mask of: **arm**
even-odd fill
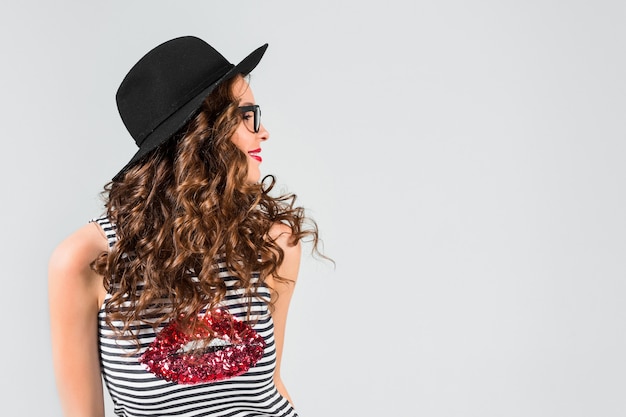
[[[268,283],[272,289],[272,302],[275,303],[272,315],[274,326],[274,333],[277,357],[274,375],[274,381],[278,391],[292,404],[293,403],[282,381],[280,374],[280,369],[285,333],[288,310],[295,286],[299,270],[301,254],[301,247],[300,242],[291,242],[291,231],[289,227],[281,224],[276,224],[270,231],[270,237],[275,240],[284,252],[284,258],[283,262],[278,269],[278,276],[290,280],[286,282],[277,281],[272,277],[268,277]]]
[[[86,416],[99,417],[104,416],[104,404],[98,352],[97,314],[105,294],[102,278],[91,270],[90,263],[102,252],[107,250],[107,244],[96,224],[91,223],[84,226],[62,242],[53,252],[49,261],[48,288],[52,349],[53,361],[58,391],[65,416]]]

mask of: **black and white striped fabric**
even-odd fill
[[[114,403],[114,411],[117,416],[170,416],[289,417],[298,416],[287,400],[279,394],[273,382],[276,354],[272,319],[266,303],[259,299],[252,302],[250,326],[266,341],[262,358],[244,374],[216,382],[189,385],[166,381],[158,377],[139,361],[140,356],[155,339],[160,329],[155,332],[151,326],[141,326],[138,333],[141,347],[137,352],[135,342],[131,340],[120,340],[106,322],[103,308],[99,313],[99,335],[100,357],[103,378]],[[220,267],[220,273],[227,287],[227,293],[222,306],[233,316],[245,322],[248,312],[248,304],[241,292],[232,287],[237,279]],[[92,219],[104,230],[111,248],[116,242],[115,227],[105,218]],[[259,291],[263,297],[269,298],[269,291],[264,287]],[[114,322],[115,327],[122,324]],[[161,329],[168,324],[164,323]]]

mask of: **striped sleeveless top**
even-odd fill
[[[202,319],[213,331],[198,349],[198,335],[188,336],[178,332],[174,323],[164,323],[155,331],[150,325],[138,324],[133,328],[139,336],[140,350],[133,340],[121,340],[106,322],[104,306],[99,310],[99,344],[101,369],[105,384],[112,399],[116,416],[166,416],[297,417],[295,410],[277,390],[273,382],[276,354],[272,319],[266,302],[259,298],[248,300],[234,285],[237,279],[220,263],[220,277],[226,283],[227,291],[223,304],[216,309],[203,315]],[[116,243],[115,227],[106,217],[92,219],[104,230],[110,248]],[[259,296],[268,300],[270,293],[264,285],[259,291]],[[121,323],[113,321],[113,325],[121,330]],[[250,320],[246,321],[250,304]]]

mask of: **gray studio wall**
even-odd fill
[[[201,36],[235,62],[266,41],[271,46],[253,76],[252,85],[272,137],[264,147],[263,173],[275,173],[283,190],[294,191],[320,226],[327,253],[337,261],[337,267],[305,257],[289,320],[283,376],[302,416],[571,416],[626,416],[625,248],[625,209],[626,11],[623,1],[523,1],[252,2],[163,1],[49,2],[28,0],[0,6],[2,153],[3,328],[1,389],[6,415],[61,416],[51,365],[47,312],[46,263],[51,250],[68,234],[100,212],[99,190],[134,152],[134,146],[117,115],[113,95],[125,73],[144,52],[166,39],[186,34]]]

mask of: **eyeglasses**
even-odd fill
[[[259,105],[248,105],[239,107],[242,116],[243,122],[247,129],[252,132],[258,133],[260,129],[261,119],[261,111]]]

